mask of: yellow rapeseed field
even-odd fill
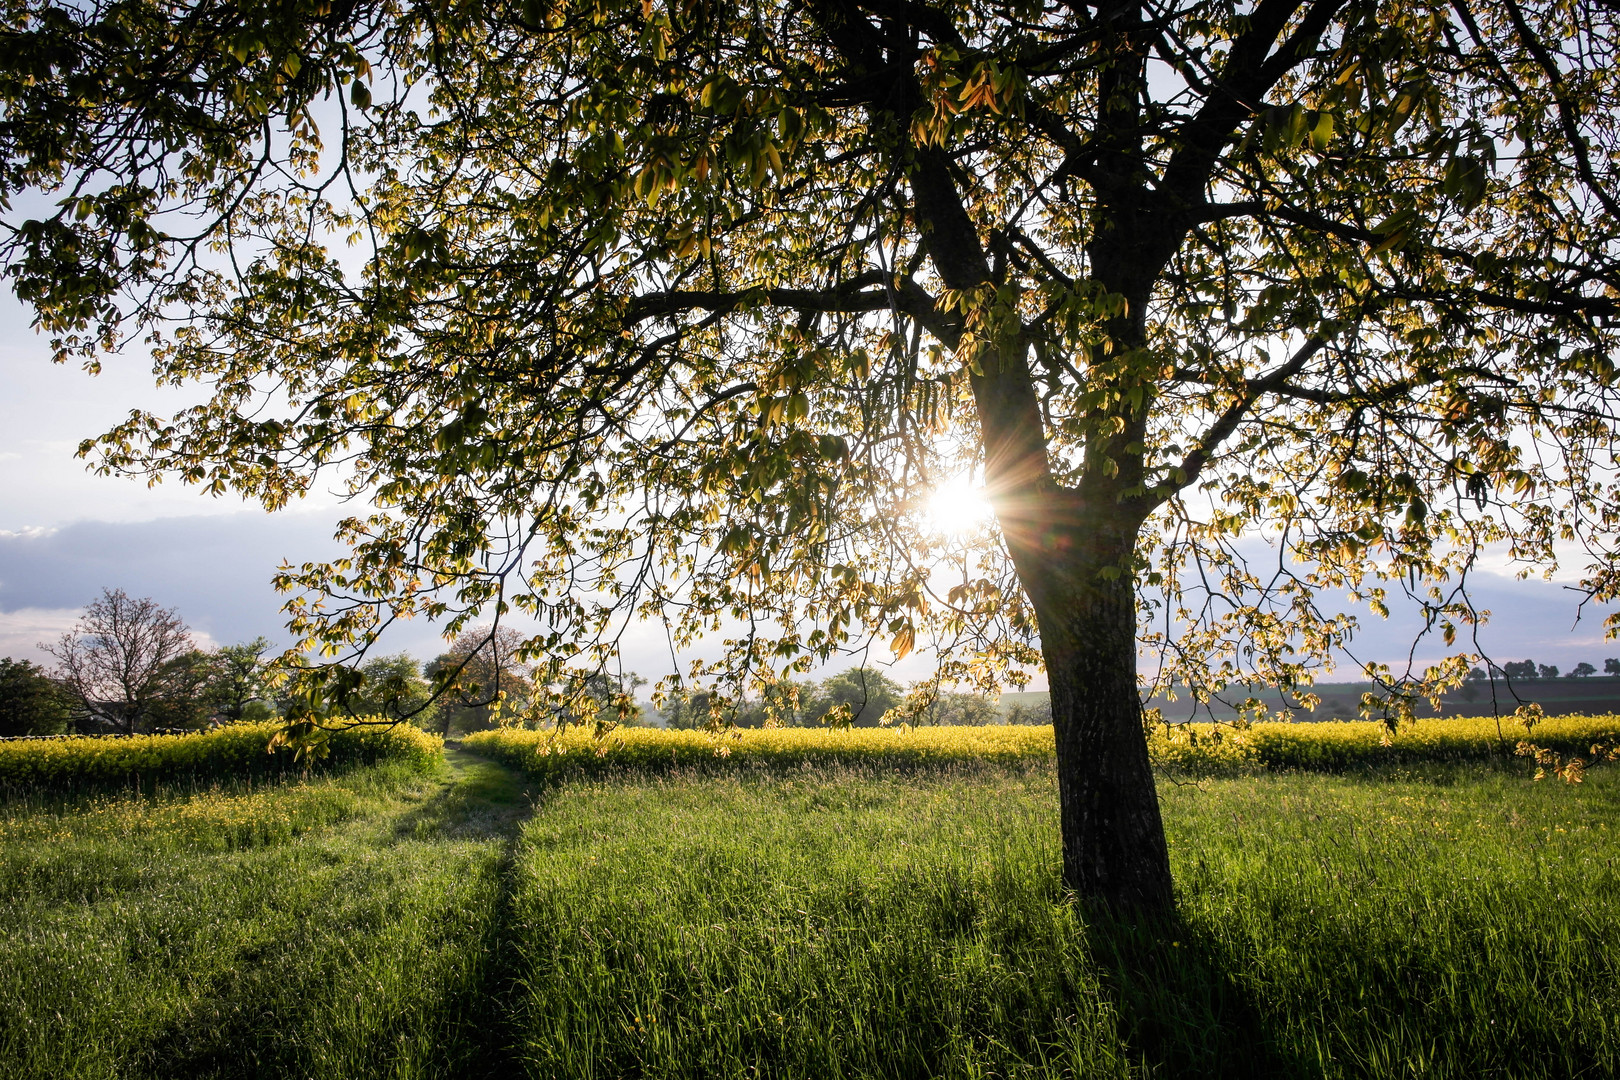
[[[231,725],[209,731],[182,735],[143,735],[103,738],[78,737],[0,741],[0,789],[18,791],[58,791],[157,782],[234,779],[273,775],[301,767],[287,749],[272,753],[268,744],[280,725],[272,722]],[[352,727],[331,732],[327,757],[313,764],[318,768],[340,768],[389,760],[404,761],[425,768],[443,752],[439,737],[402,724]]]
[[[1005,763],[1046,759],[1055,753],[1052,727],[995,725],[954,727],[823,729],[736,729],[718,733],[618,727],[600,738],[583,728],[563,732],[504,729],[469,735],[464,746],[543,778],[598,774],[617,769],[644,771],[684,767],[715,768],[718,764],[884,766],[915,767],[979,761]],[[1591,747],[1620,744],[1620,717],[1573,717],[1545,718],[1529,732],[1510,717],[1424,720],[1393,735],[1384,724],[1372,721],[1346,722],[1260,723],[1241,729],[1226,725],[1192,724],[1153,728],[1148,739],[1155,765],[1198,772],[1291,768],[1336,770],[1365,765],[1478,760],[1511,755],[1522,739],[1563,754],[1589,754]]]

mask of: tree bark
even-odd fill
[[[1035,559],[1038,567],[1026,573],[1021,559],[1020,576],[1035,601],[1050,692],[1056,744],[1064,884],[1085,900],[1106,907],[1113,915],[1168,914],[1173,907],[1173,887],[1155,782],[1149,759],[1136,676],[1136,618],[1133,582],[1129,569],[1135,533],[1100,524],[1050,556]]]

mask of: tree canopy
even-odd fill
[[[189,628],[175,610],[161,608],[153,598],[131,598],[124,590],[103,588],[101,595],[88,604],[75,626],[46,648],[58,659],[57,675],[80,709],[94,721],[129,734],[170,726],[194,726],[208,718],[198,695],[212,671],[207,657],[197,649]]]
[[[70,695],[41,668],[29,661],[0,658],[0,736],[9,737],[61,734],[66,730],[69,717]]]
[[[633,619],[663,619],[677,648],[721,630],[734,692],[876,637],[896,654],[935,646],[947,678],[990,684],[1022,664],[1045,663],[1058,737],[1067,880],[1087,896],[1140,907],[1169,903],[1169,876],[1141,731],[1136,666],[1202,694],[1253,676],[1291,687],[1352,641],[1356,620],[1316,598],[1343,589],[1378,615],[1405,591],[1454,659],[1414,673],[1428,690],[1466,675],[1475,611],[1461,580],[1492,549],[1536,567],[1575,557],[1595,598],[1615,595],[1614,358],[1617,293],[1616,11],[1571,0],[1174,0],[1110,3],[874,0],[358,0],[354,4],[8,0],[0,89],[0,191],[18,206],[5,248],[9,273],[64,358],[88,361],[146,334],[163,379],[207,386],[208,400],[174,418],[138,415],[84,448],[103,467],[242,491],[275,509],[331,471],[377,508],[342,525],[352,556],[286,572],[296,632],[339,648],[402,616],[430,614],[458,632],[481,614],[525,611],[544,628],[525,648],[546,682],[600,671]],[[932,490],[966,472],[982,483],[995,520],[967,537],[933,527],[923,509]]]

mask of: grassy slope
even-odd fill
[[[1273,775],[1164,788],[1184,921],[1161,934],[1084,925],[1056,887],[1055,798],[1049,773],[977,771],[903,777],[834,773],[579,784],[552,789],[514,837],[529,804],[503,769],[453,754],[450,775],[429,781],[379,770],[309,784],[180,797],[0,809],[0,1074],[9,1076],[973,1076],[1004,1075],[1604,1076],[1619,1073],[1620,769],[1597,770],[1577,789],[1469,766],[1373,778]]]

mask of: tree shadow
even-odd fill
[[[537,804],[517,775],[495,763],[452,749],[448,782],[426,800],[389,822],[376,840],[385,846],[412,842],[493,840],[501,844],[498,858],[479,872],[495,875],[493,901],[477,927],[446,925],[446,935],[469,930],[458,946],[467,962],[406,1014],[377,1016],[361,1045],[344,1049],[340,1072],[354,1077],[431,1075],[473,1078],[520,1075],[513,1051],[517,1038],[512,1009],[518,989],[512,927],[517,850],[522,826]],[[333,1061],[320,1062],[324,1052],[319,1016],[304,1012],[304,1002],[331,999],[333,971],[291,959],[305,945],[296,941],[261,942],[244,950],[194,998],[192,1007],[166,1024],[149,1043],[136,1071],[144,1075],[218,1078],[331,1074]],[[403,1028],[428,1016],[433,1029],[429,1056],[400,1060],[400,1049],[414,1033]]]
[[[1121,918],[1095,911],[1088,913],[1087,933],[1094,960],[1117,1010],[1121,1037],[1135,1059],[1145,1065],[1150,1075],[1179,1078],[1277,1078],[1320,1075],[1320,1071],[1300,1059],[1271,1035],[1260,1008],[1229,970],[1229,959],[1200,931],[1176,915],[1157,920]]]

